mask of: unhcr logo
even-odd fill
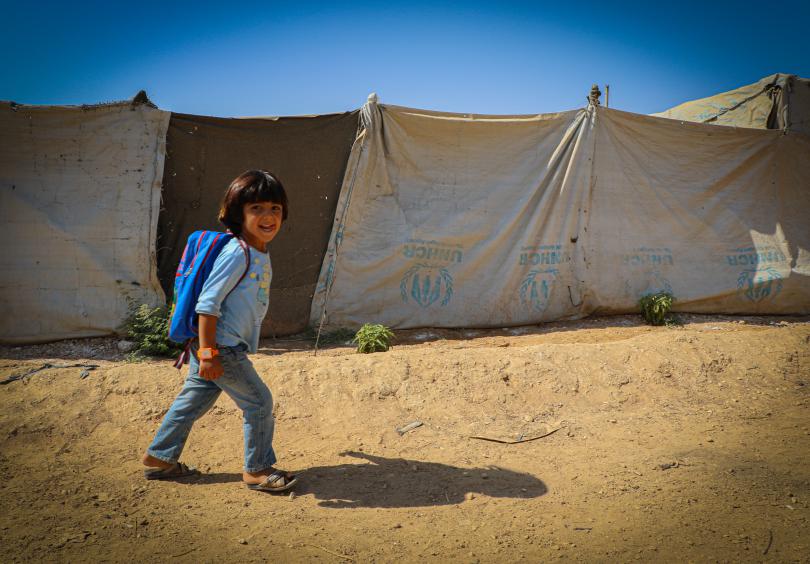
[[[557,244],[553,245],[546,245],[526,246],[522,247],[519,259],[519,265],[524,266],[555,265],[572,261],[570,255],[566,252],[562,250],[562,245]]]
[[[747,252],[726,255],[726,260],[730,266],[735,266],[739,265],[744,266],[773,263],[786,262],[787,259],[783,253],[777,250],[764,250],[756,253],[755,249],[748,249]]]
[[[461,249],[436,245],[428,243],[421,244],[414,242],[409,242],[404,245],[402,251],[405,258],[429,261],[440,261],[446,263],[456,262],[461,263],[463,259],[463,254]]]
[[[549,269],[545,270],[533,270],[528,273],[524,279],[520,288],[520,296],[521,304],[525,307],[539,313],[544,311],[548,305],[551,288],[558,273],[558,269]]]
[[[555,265],[570,261],[571,258],[559,251],[546,251],[544,252],[523,252],[520,256],[520,265],[530,265],[534,266],[539,265]]]
[[[764,246],[760,245],[731,249],[724,255],[725,263],[730,267],[743,267],[737,278],[737,287],[739,296],[743,299],[756,303],[776,298],[782,290],[783,280],[779,267],[788,268],[787,263],[788,259],[778,247],[771,245]]]
[[[415,265],[406,271],[400,282],[401,297],[404,303],[414,302],[425,309],[437,303],[442,307],[446,306],[452,298],[453,292],[453,278],[449,271],[445,268],[420,263]]]
[[[758,302],[774,298],[782,291],[782,275],[772,267],[768,267],[763,270],[753,269],[744,270],[739,276],[737,282],[737,287],[740,294],[751,302]]]
[[[632,249],[632,252],[622,256],[622,261],[625,266],[644,266],[648,265],[659,266],[669,266],[674,265],[674,259],[671,249],[667,247],[641,247]]]

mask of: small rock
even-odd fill
[[[296,498],[296,496],[295,492],[290,492],[289,496],[289,500],[292,501]]]
[[[126,340],[118,341],[117,346],[119,352],[124,353],[128,353],[133,351],[137,346],[134,342]]]
[[[249,542],[245,539],[241,538],[240,540],[239,538],[237,542],[242,545],[247,545],[248,543]]]
[[[465,494],[464,498],[469,501],[475,499],[475,494],[471,492],[469,492]]]
[[[607,422],[615,424],[616,422],[617,424],[617,420],[615,419],[608,419]]]
[[[487,473],[482,473],[481,476],[482,479],[488,479],[488,477],[489,477]]]

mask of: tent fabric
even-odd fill
[[[595,312],[632,312],[639,296],[654,291],[671,291],[678,299],[678,309],[699,313],[762,314],[798,314],[810,312],[810,189],[810,139],[802,135],[785,135],[780,131],[765,131],[676,122],[600,108],[597,127],[592,210],[589,225],[589,304]]]
[[[160,280],[167,295],[171,296],[175,272],[188,235],[199,229],[224,230],[217,220],[220,202],[227,186],[239,174],[248,169],[266,169],[276,174],[285,187],[289,199],[290,215],[278,236],[269,246],[274,272],[270,296],[270,308],[262,329],[262,336],[290,334],[302,331],[307,325],[311,300],[326,249],[347,159],[357,132],[358,111],[318,116],[236,119],[172,114],[168,134],[162,210],[160,214],[157,257]]]
[[[806,135],[810,136],[810,79],[795,77],[789,84],[788,93],[788,99],[785,119],[788,124],[788,130],[802,133]]]
[[[726,92],[700,99],[686,102],[652,116],[693,122],[762,129],[784,129],[810,135],[810,80],[787,74],[777,73],[764,78],[755,83]]]
[[[805,223],[810,214],[810,141],[805,136],[679,122],[594,107],[578,111],[532,116],[485,116],[439,113],[370,103],[363,108],[363,129],[353,147],[341,193],[332,234],[312,307],[311,322],[333,327],[375,322],[395,327],[501,327],[580,317],[598,312],[619,313],[638,311],[638,298],[651,291],[672,291],[681,310],[721,313],[810,313],[810,235]]]
[[[128,314],[128,299],[155,305],[164,299],[156,274],[154,253],[169,113],[135,101],[95,106],[29,106],[0,102],[0,261],[0,341],[7,343],[33,343],[69,338],[107,335],[116,332]]]

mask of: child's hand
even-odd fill
[[[218,357],[215,357],[210,360],[200,360],[200,366],[199,373],[202,378],[206,380],[214,380],[223,375],[224,369]]]

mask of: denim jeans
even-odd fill
[[[260,378],[247,356],[245,344],[234,347],[219,347],[219,355],[225,374],[214,380],[208,381],[199,376],[199,362],[196,357],[196,346],[191,354],[189,373],[182,389],[166,414],[147,453],[156,458],[172,464],[178,461],[194,422],[211,409],[222,391],[232,398],[243,412],[245,472],[258,472],[271,466],[277,461],[272,445],[274,422],[272,411],[273,403],[271,392]]]

